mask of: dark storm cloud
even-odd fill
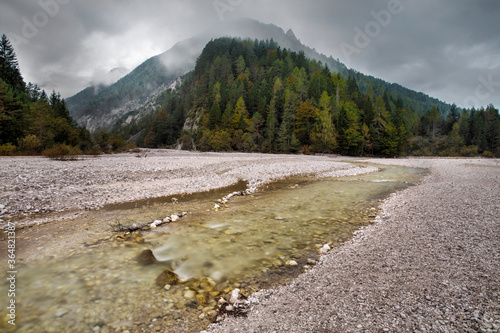
[[[151,56],[163,52],[179,41],[204,31],[221,20],[239,17],[248,17],[280,26],[286,31],[291,28],[302,42],[325,54],[338,58],[352,68],[426,93],[451,103],[485,105],[491,102],[500,107],[500,26],[498,22],[500,15],[500,2],[496,0],[440,0],[360,0],[356,1],[324,0],[307,1],[299,0],[206,0],[192,1],[40,0],[41,4],[58,3],[59,9],[28,43],[15,44],[22,70],[27,79],[61,91],[65,97],[77,92],[90,82],[110,82],[126,69],[130,70]],[[27,19],[33,22],[33,16],[43,10],[38,1],[10,1],[0,3],[0,30],[12,39],[12,34],[22,35],[23,23]],[[366,36],[359,36],[359,31]]]

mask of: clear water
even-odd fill
[[[221,194],[215,193],[180,204],[173,208],[171,203],[123,209],[109,210],[97,216],[103,219],[140,223],[166,216],[172,209],[189,210],[191,214],[179,221],[143,234],[146,244],[110,241],[65,258],[35,262],[19,268],[17,287],[18,314],[15,332],[119,332],[126,329],[132,332],[154,332],[155,327],[161,327],[161,331],[178,332],[198,331],[209,322],[210,311],[221,296],[226,297],[233,288],[238,287],[246,294],[264,287],[270,287],[294,277],[302,272],[309,259],[317,259],[317,249],[325,244],[336,245],[349,239],[360,226],[368,224],[375,214],[378,203],[392,193],[418,182],[424,174],[424,170],[396,167],[382,167],[380,172],[360,176],[337,179],[312,180],[295,178],[273,184],[251,196],[234,198],[223,211],[217,212],[210,210]],[[167,290],[155,284],[155,278],[167,269],[175,272],[184,282]],[[151,249],[159,262],[150,266],[141,266],[133,259],[145,249]],[[12,329],[4,320],[5,316],[2,311],[1,330]],[[287,266],[287,260],[295,260],[299,265],[295,267]]]

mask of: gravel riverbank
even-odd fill
[[[64,162],[35,157],[0,158],[0,219],[16,221],[26,225],[52,221],[62,216],[99,208],[107,204],[202,191],[228,186],[244,179],[252,186],[293,175],[308,174],[318,177],[352,175],[373,171],[377,169],[359,167],[341,161],[365,162],[427,168],[432,172],[421,184],[395,194],[386,201],[374,224],[359,231],[352,240],[323,256],[317,265],[286,286],[257,293],[249,297],[250,309],[247,317],[225,319],[222,323],[211,325],[209,332],[476,332],[500,332],[500,161],[481,159],[352,159],[340,157],[274,155],[229,153],[197,153],[155,149],[147,154],[121,154]],[[42,249],[61,245],[65,249],[85,240],[83,236],[62,234]],[[25,252],[31,253],[39,244],[31,240]],[[53,235],[59,226],[55,223],[53,227],[44,232]],[[39,228],[27,228],[36,234]]]
[[[153,150],[137,154],[120,154],[95,157],[87,157],[74,161],[55,161],[40,157],[0,157],[0,215],[7,221],[10,216],[23,223],[45,222],[54,218],[53,214],[46,218],[32,214],[51,212],[60,212],[91,210],[110,204],[187,193],[200,192],[228,186],[236,183],[240,180],[246,180],[253,186],[290,176],[302,174],[313,174],[317,176],[341,176],[374,171],[374,168],[360,168],[347,163],[342,163],[325,156],[308,156],[234,153],[203,153],[169,150]]]
[[[213,324],[207,332],[461,332],[500,332],[500,165],[498,160],[466,159],[419,159],[383,160],[369,159],[370,163],[393,164],[429,168],[431,173],[422,184],[395,194],[383,204],[383,212],[376,218],[376,223],[359,231],[351,241],[323,256],[319,264],[286,286],[252,295],[249,300],[252,305],[246,318],[229,318],[218,324]]]

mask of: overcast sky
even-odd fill
[[[168,50],[177,42],[201,33],[222,20],[247,17],[266,23],[272,23],[286,30],[291,29],[303,43],[325,54],[337,58],[351,68],[423,92],[447,102],[467,107],[493,104],[500,108],[500,0],[494,0],[297,0],[141,0],[0,0],[0,33],[5,33],[14,45],[25,81],[37,83],[49,92],[54,89],[67,98],[85,88],[91,82],[110,82],[119,78],[150,57]]]

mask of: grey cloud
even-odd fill
[[[66,97],[84,88],[90,82],[109,82],[110,72],[115,67],[125,68],[129,71],[146,59],[169,49],[177,42],[198,34],[219,23],[221,17],[211,0],[159,1],[93,0],[83,1],[69,0],[67,5],[60,5],[60,11],[27,43],[15,47],[25,79],[39,83],[51,82],[50,86],[59,91]],[[452,103],[462,104],[464,96],[474,95],[480,76],[492,75],[493,81],[500,82],[500,42],[498,38],[500,30],[500,3],[496,0],[440,0],[400,0],[403,11],[391,17],[390,24],[380,29],[380,33],[370,40],[369,45],[353,55],[347,65],[368,74],[418,90]],[[216,0],[229,5],[231,10],[223,12],[222,19],[248,17],[282,27],[286,32],[290,27],[302,42],[320,52],[347,62],[340,43],[353,44],[356,27],[364,29],[367,23],[374,20],[372,13],[387,9],[389,4],[398,0],[360,0],[356,1],[322,0],[309,1],[295,0],[241,0],[237,1]],[[34,14],[41,9],[37,1],[20,0],[0,3],[0,33],[21,33],[23,16],[31,20]],[[500,107],[500,87],[496,87],[489,99],[477,101],[484,105],[491,102]],[[40,0],[46,2],[59,0]]]

